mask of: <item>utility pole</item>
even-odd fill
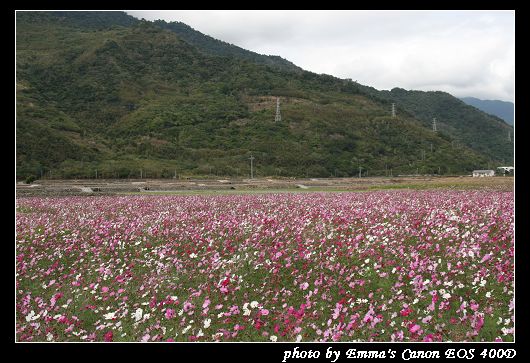
[[[250,157],[249,156],[250,161],[251,171],[251,179],[253,179],[253,160],[255,159],[252,155],[252,153]]]
[[[432,126],[433,130],[433,132],[437,132],[436,119],[437,118],[433,118]]]
[[[431,142],[430,146],[431,154],[433,151],[433,145]]]
[[[512,132],[508,131],[508,141],[511,142],[512,141],[511,138],[511,133]]]
[[[143,169],[140,169],[140,179],[143,179]]]
[[[363,177],[361,175],[362,168],[363,167],[359,166],[359,178]]]
[[[392,118],[395,118],[396,116],[396,114],[395,103],[392,103]]]
[[[276,104],[276,109],[275,122],[280,122],[281,120],[280,105],[280,101],[279,97],[277,97]]]
[[[98,178],[98,172],[97,168],[95,172],[96,178],[97,180]]]

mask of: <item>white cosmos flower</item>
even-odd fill
[[[272,342],[276,342],[277,340],[277,336],[273,335],[272,336],[271,334],[270,339]]]
[[[114,312],[112,313],[104,314],[104,318],[108,320],[115,318],[115,314]]]
[[[208,318],[208,320],[207,318],[204,322],[204,327],[206,330],[209,326],[210,328],[211,321],[212,320]]]
[[[25,317],[27,322],[29,322],[33,320],[33,315],[34,317],[35,313],[33,310]]]
[[[137,323],[140,319],[141,320],[143,313],[143,309],[141,308],[137,308],[137,309],[132,315],[132,316],[135,320]]]
[[[255,308],[258,307],[259,303],[256,301],[252,301],[250,304],[251,308]]]

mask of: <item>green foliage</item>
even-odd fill
[[[26,184],[32,184],[36,179],[36,177],[32,175],[31,175],[27,177],[25,181]]]
[[[196,47],[202,52],[208,55],[234,57],[255,63],[270,66],[282,70],[299,72],[303,70],[287,60],[277,56],[263,55],[243,49],[234,45],[218,40],[197,31],[184,23],[178,22],[172,22],[168,23],[162,20],[158,20],[153,23],[162,28],[173,32],[190,44]]]
[[[497,117],[482,112],[445,92],[438,92],[408,91],[399,88],[395,88],[390,91],[377,91],[377,97],[388,102],[395,102],[399,108],[421,121],[425,127],[431,127],[433,118],[437,119],[437,129],[443,132],[445,136],[474,150],[494,160],[508,162],[513,161],[513,143],[507,137],[509,131],[513,132],[513,127],[507,124]]]
[[[16,133],[17,179],[29,175],[63,178],[115,177],[120,178],[192,176],[214,177],[229,176],[249,176],[249,154],[255,155],[256,176],[283,176],[318,177],[358,175],[360,166],[364,176],[425,173],[463,174],[513,156],[510,146],[494,136],[500,129],[496,119],[490,118],[446,94],[402,91],[381,92],[351,81],[304,71],[279,57],[262,56],[208,37],[180,23],[149,22],[132,20],[122,13],[67,13],[17,13],[17,112]],[[274,122],[276,96],[281,98],[282,122]],[[434,114],[438,118],[440,132],[434,134],[430,129],[430,119]],[[398,118],[389,118],[390,102],[398,102]]]

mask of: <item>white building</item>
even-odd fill
[[[510,174],[513,170],[514,172],[514,167],[512,166],[503,166],[496,168],[499,169],[502,171],[503,175],[505,175]]]
[[[494,170],[474,170],[473,173],[473,177],[491,177],[495,175],[495,174]]]

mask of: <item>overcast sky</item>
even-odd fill
[[[515,11],[280,11],[184,10],[180,11],[127,11],[130,15],[148,20],[180,21],[203,33],[224,41],[261,54],[278,55],[309,71],[329,74],[342,78],[349,78],[378,89],[390,89],[394,87],[421,90],[442,90],[459,97],[471,96],[483,99],[496,99],[514,102],[515,56]]]

